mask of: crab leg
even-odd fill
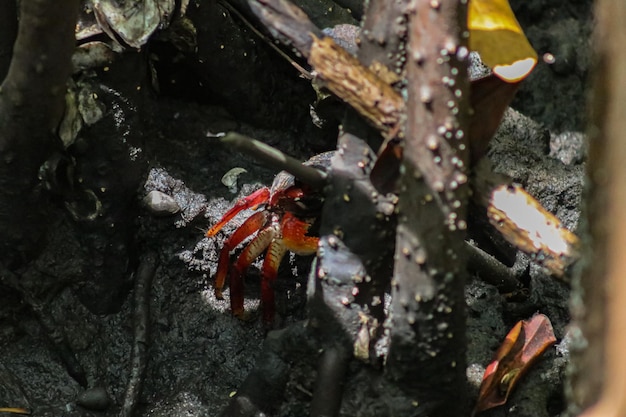
[[[299,255],[309,255],[314,253],[317,249],[319,238],[305,235],[310,227],[309,222],[300,219],[290,213],[285,213],[281,222],[281,229],[282,237],[271,242],[266,253],[262,269],[261,296],[261,303],[263,319],[267,324],[273,321],[275,313],[275,296],[274,285],[281,262],[288,249]]]
[[[242,317],[244,312],[244,294],[243,275],[249,266],[265,249],[269,247],[272,242],[279,234],[279,225],[273,222],[269,227],[260,230],[256,237],[246,246],[236,261],[232,268],[230,276],[230,289],[231,309],[234,316]],[[268,212],[261,212],[267,214]]]
[[[263,227],[269,218],[269,213],[266,211],[261,211],[254,214],[245,221],[230,237],[225,240],[221,250],[215,279],[214,289],[216,298],[223,299],[222,291],[229,268],[230,260],[230,251],[237,247],[242,241]]]
[[[237,201],[233,207],[229,211],[225,213],[223,217],[206,232],[206,237],[214,237],[222,228],[226,224],[236,215],[243,210],[250,208],[256,208],[257,206],[268,202],[270,198],[270,191],[267,187],[263,187],[251,194]]]
[[[275,300],[274,283],[277,277],[278,270],[282,260],[287,250],[285,245],[283,239],[276,239],[270,243],[266,253],[262,268],[261,295],[261,302],[262,314],[264,322],[269,323],[273,321],[275,313]]]

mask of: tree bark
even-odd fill
[[[465,320],[464,295],[465,269],[464,238],[466,227],[466,205],[468,194],[466,167],[469,155],[467,141],[468,116],[467,39],[461,35],[466,32],[466,7],[459,2],[450,0],[436,1],[423,0],[412,3],[415,9],[409,11],[407,58],[408,99],[403,158],[401,170],[394,278],[392,282],[391,329],[391,342],[387,364],[387,376],[396,381],[409,393],[416,407],[431,416],[463,415],[467,408],[465,394]]]
[[[13,50],[13,46],[16,38],[18,25],[17,16],[17,5],[15,0],[7,0],[0,2],[0,79],[4,79],[8,70]]]
[[[19,30],[7,76],[0,87],[0,228],[4,233],[0,246],[1,260],[13,268],[23,263],[35,249],[46,228],[46,205],[38,184],[38,171],[52,148],[56,129],[63,114],[66,82],[71,73],[71,56],[74,46],[74,30],[78,9],[78,0],[32,0],[21,2]]]
[[[589,144],[589,159],[587,163],[588,187],[584,209],[586,213],[585,250],[581,271],[576,280],[571,304],[573,314],[583,336],[574,346],[571,368],[571,385],[570,400],[576,409],[586,408],[598,400],[595,406],[584,413],[584,417],[600,417],[621,416],[626,414],[626,359],[624,352],[626,341],[623,325],[626,314],[626,285],[623,252],[626,245],[626,163],[626,143],[623,137],[626,126],[624,111],[626,107],[626,55],[623,46],[626,41],[626,29],[623,24],[626,14],[626,3],[607,0],[598,0],[596,4],[595,63],[590,123],[588,130]]]

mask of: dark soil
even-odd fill
[[[126,123],[140,131],[142,163],[129,206],[114,216],[125,216],[124,228],[132,233],[131,245],[124,246],[124,256],[111,250],[103,268],[112,268],[118,283],[115,294],[91,280],[110,276],[100,271],[61,201],[58,206],[59,220],[52,229],[41,258],[24,272],[26,288],[38,288],[35,304],[4,284],[0,296],[0,406],[25,407],[40,416],[110,416],[119,414],[132,369],[131,354],[134,331],[133,273],[149,251],[155,253],[159,263],[149,289],[148,364],[136,416],[218,416],[257,363],[267,332],[258,317],[260,286],[257,263],[246,278],[246,309],[253,317],[245,322],[230,316],[227,289],[223,301],[214,297],[212,280],[222,242],[246,216],[240,216],[213,240],[203,234],[236,200],[263,185],[269,185],[276,172],[218,143],[217,133],[234,130],[264,141],[303,161],[314,154],[335,148],[336,132],[332,123],[324,131],[312,125],[308,108],[315,98],[309,83],[235,18],[224,18],[229,13],[216,6],[196,8],[193,4],[188,12],[198,29],[198,56],[168,63],[165,47],[155,42],[152,52],[163,55],[155,67],[161,89],[160,95],[147,87],[141,95],[128,95],[131,105],[123,114]],[[585,84],[589,71],[590,1],[512,1],[527,35],[541,56],[550,51],[556,58],[555,65],[539,64],[518,95],[492,145],[490,154],[496,170],[512,176],[572,230],[577,228],[583,175]],[[506,405],[483,415],[550,417],[564,414],[563,383],[568,357],[567,333],[569,287],[518,253],[512,269],[524,285],[520,294],[502,294],[478,275],[470,277],[466,292],[468,311],[468,386],[474,399],[485,367],[514,322],[540,312],[549,316],[559,341],[523,379]],[[277,326],[292,333],[272,333],[267,349],[306,326],[306,284],[309,260],[290,260],[279,277]],[[299,350],[292,346],[283,359],[292,365],[273,416],[307,416],[319,358],[310,352],[305,335]],[[354,359],[349,366],[340,416],[384,416],[395,397],[377,390],[378,372]],[[155,189],[171,196],[180,209],[179,213],[156,216],[140,204],[144,196]],[[99,73],[86,81],[90,86],[104,84],[123,92],[124,66],[107,75]],[[233,191],[220,182],[223,175],[235,166],[245,169]],[[353,19],[341,7],[334,5],[333,22]],[[94,138],[101,134],[97,124],[91,127]],[[331,18],[321,12],[318,23]],[[61,337],[51,338],[46,326]]]

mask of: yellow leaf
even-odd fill
[[[470,49],[479,53],[483,62],[492,69],[495,75],[507,82],[516,82],[521,80],[529,74],[537,63],[537,55],[524,34],[509,5],[507,0],[469,0],[468,27],[470,32],[469,43]]]

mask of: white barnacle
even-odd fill
[[[462,46],[457,49],[457,59],[461,61],[462,61],[468,58],[469,56],[469,51],[467,47],[463,46]]]
[[[420,88],[420,101],[425,104],[431,104],[433,99],[432,92],[432,91],[430,87],[426,85],[422,85]]]
[[[434,151],[438,149],[439,145],[439,141],[438,141],[436,136],[434,135],[429,135],[426,140],[426,144],[429,150]]]

